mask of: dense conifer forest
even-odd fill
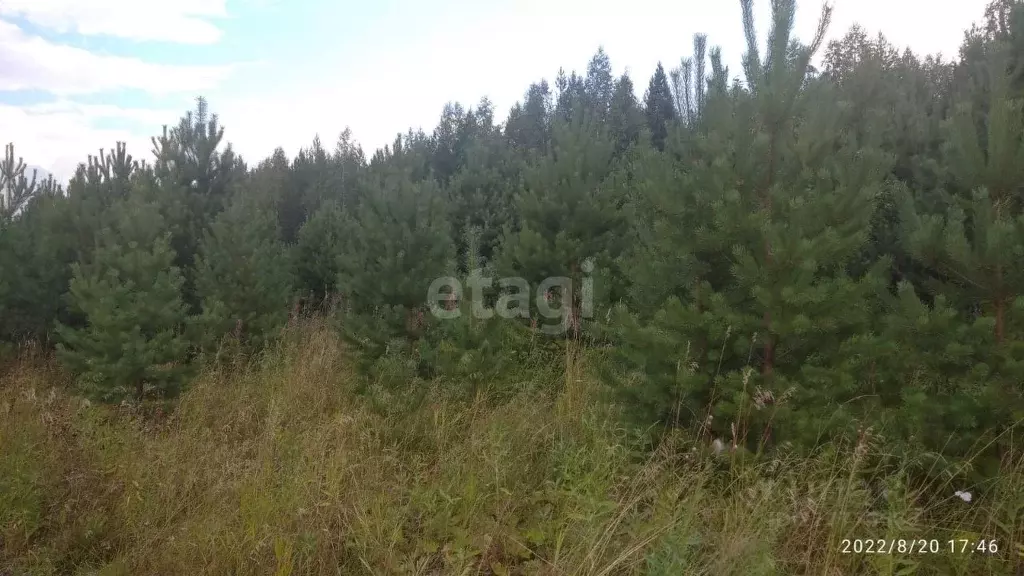
[[[239,157],[206,99],[152,140],[152,150],[128,150],[121,142],[87,157],[68,184],[35,179],[9,144],[0,170],[0,574],[23,573],[1010,574],[1024,559],[1024,206],[1024,2],[994,0],[951,60],[912,53],[858,28],[827,44],[828,6],[814,38],[793,38],[794,1],[774,1],[771,30],[754,31],[751,0],[741,0],[747,42],[740,71],[727,69],[713,38],[697,35],[687,56],[639,79],[614,73],[611,56],[599,48],[585,70],[535,82],[505,116],[488,101],[446,105],[432,133],[409,130],[369,156],[346,130],[333,144],[315,140],[291,159],[281,149],[259,162]],[[843,540],[854,538],[936,540],[942,553],[843,554]],[[977,552],[950,552],[962,539]]]

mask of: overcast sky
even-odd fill
[[[443,2],[399,0],[0,0],[0,142],[14,142],[19,155],[65,180],[86,156],[123,139],[137,158],[151,156],[149,139],[192,107],[195,95],[205,94],[226,128],[226,137],[252,165],[281,145],[291,155],[319,134],[329,148],[347,125],[369,154],[410,127],[431,131],[446,101],[472,103],[489,96],[502,119],[532,81],[554,78],[559,68],[584,72],[590,56],[603,45],[617,74],[628,70],[641,96],[658,61],[671,68],[690,52],[694,32],[708,33],[710,45],[720,45],[731,75],[738,75],[743,42],[739,0],[455,0]],[[982,18],[986,0],[837,0],[829,38],[841,37],[855,22],[917,52],[955,56],[965,29]],[[822,3],[804,0],[798,4],[797,35],[804,40],[812,36]],[[770,0],[754,0],[760,37],[767,29]]]

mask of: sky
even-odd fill
[[[707,33],[710,46],[720,45],[731,75],[739,75],[744,40],[738,0],[448,0],[443,3],[397,0],[0,0],[0,143],[15,142],[16,154],[66,180],[89,154],[123,140],[136,158],[151,158],[150,138],[194,107],[194,97],[204,94],[225,128],[225,138],[252,166],[279,146],[292,156],[318,136],[329,149],[347,126],[368,155],[410,128],[432,131],[446,102],[476,103],[486,95],[493,103],[500,121],[533,81],[554,79],[559,69],[583,71],[599,45],[609,54],[616,75],[628,70],[641,97],[659,60],[669,70],[691,52],[694,33]],[[828,38],[839,38],[855,23],[917,53],[955,56],[965,30],[982,18],[987,0],[837,0]],[[823,6],[819,1],[798,0],[796,36],[810,40]],[[762,45],[768,29],[770,0],[755,0],[755,22]]]

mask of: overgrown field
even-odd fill
[[[821,447],[812,458],[781,454],[760,461],[741,461],[727,450],[716,456],[703,438],[677,436],[653,451],[643,449],[604,401],[582,350],[569,353],[551,381],[532,382],[519,397],[499,403],[480,397],[472,403],[447,399],[437,385],[417,407],[385,410],[375,407],[403,405],[378,385],[364,393],[345,347],[326,328],[306,327],[289,335],[278,349],[260,359],[204,371],[174,406],[110,407],[91,405],[70,393],[67,380],[47,359],[26,354],[0,379],[0,574],[709,574],[713,575],[806,574],[1014,574],[1024,557],[1024,452],[1007,455],[1002,474],[990,485],[972,488],[939,483],[911,489],[902,474],[879,475],[869,468],[874,456],[887,448],[867,435],[858,445]],[[940,553],[844,554],[843,539],[937,539]],[[949,552],[949,539],[996,542],[997,552]],[[970,503],[954,493],[970,489]]]

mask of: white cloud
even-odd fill
[[[20,16],[37,25],[64,33],[75,32],[84,35],[107,35],[136,40],[154,40],[194,44],[209,44],[217,42],[222,33],[209,19],[226,16],[225,0],[91,0],[87,2],[80,0],[3,0],[0,4],[0,16]]]
[[[158,128],[164,124],[174,125],[182,114],[184,110],[173,110],[146,108],[125,108],[112,105],[98,104],[84,104],[66,100],[53,101],[20,108],[30,117],[53,116],[57,115],[79,117],[91,120],[108,119],[126,120]]]
[[[0,20],[0,90],[41,90],[59,95],[84,94],[120,89],[137,89],[156,94],[165,94],[175,92],[195,92],[211,88],[228,73],[226,66],[178,66],[148,63],[135,58],[99,55],[80,48],[51,43],[42,38],[29,36],[13,24]]]

